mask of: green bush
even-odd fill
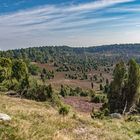
[[[92,99],[94,97],[96,93],[95,92],[94,90],[89,90],[88,93],[89,91],[89,95]]]
[[[90,94],[86,91],[82,91],[80,94],[80,96],[86,97]]]
[[[0,58],[0,86],[1,86],[0,90],[3,91],[13,90],[17,91],[19,88],[19,84],[21,80],[26,79],[28,74],[28,70],[25,62],[24,61],[19,59],[20,60],[15,59],[5,58]]]
[[[61,108],[59,110],[59,114],[64,116],[68,115],[68,114],[70,110],[71,109],[67,106],[63,106],[65,105],[61,106]]]
[[[0,87],[0,91],[15,90],[16,91],[19,87],[19,82],[14,78],[10,80],[4,80],[1,84],[0,82],[1,89]]]
[[[109,116],[109,111],[106,107],[106,109],[98,111],[94,111],[94,108],[91,113],[91,118],[95,119],[95,118],[99,119],[103,119],[104,117]]]
[[[140,116],[134,116],[136,115],[132,116],[133,115],[129,116],[126,116],[128,117],[124,120],[128,122],[133,121],[138,122],[140,120]]]
[[[51,85],[46,85],[38,84],[38,83],[35,79],[31,79],[30,82],[29,87],[26,88],[21,90],[18,92],[21,97],[28,99],[42,102],[49,101],[52,105],[61,106],[62,104],[62,103],[59,96],[57,95],[59,94],[54,94],[54,92]]]
[[[103,119],[104,117],[104,113],[101,111],[94,111],[94,108],[91,113],[91,118],[96,119]]]
[[[70,89],[69,96],[78,96],[77,92],[73,89],[71,87]]]
[[[68,86],[61,85],[61,89],[59,94],[63,97],[68,96],[80,96],[84,97],[91,96],[91,95],[93,91],[91,90],[92,91],[85,90],[81,90],[83,89],[79,87],[73,88],[72,88]]]
[[[91,98],[91,102],[98,103],[103,103],[107,102],[107,98],[106,95],[102,94],[95,94],[97,95],[92,95]]]
[[[85,91],[83,91],[80,87],[76,87],[75,89],[70,88],[69,92],[69,96],[81,96],[86,97],[91,94],[89,93],[91,92]]]
[[[36,84],[31,86],[30,84],[30,87],[20,92],[20,95],[25,98],[38,101],[43,101],[41,102],[48,100],[52,100],[53,96],[53,91],[51,85],[45,86],[47,85],[41,85],[36,83]]]
[[[5,92],[9,90],[5,87],[3,86],[2,86],[0,86],[0,91]]]
[[[38,75],[39,71],[40,73],[40,69],[37,65],[33,64],[31,64],[28,66],[29,72],[30,73],[33,75]]]
[[[67,96],[67,92],[66,88],[62,85],[61,86],[60,95],[63,97]]]
[[[15,90],[16,92],[19,88],[20,83],[14,78],[11,80],[10,90]]]

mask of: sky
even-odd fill
[[[61,45],[67,45],[73,47],[81,47],[102,45],[109,44],[139,43],[140,43],[140,0],[0,0],[0,49],[3,50],[21,48],[34,47],[38,46]]]

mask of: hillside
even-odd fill
[[[0,108],[1,112],[6,113],[12,117],[12,118],[11,122],[0,122],[0,139],[3,140],[38,140],[86,140],[84,139],[91,140],[111,140],[130,140],[134,139],[135,140],[139,140],[140,134],[140,126],[139,122],[131,121],[125,121],[124,119],[118,120],[107,119],[101,120],[95,119],[91,119],[89,115],[76,112],[76,117],[73,117],[73,113],[72,112],[67,116],[63,118],[63,117],[59,115],[57,109],[52,108],[48,103],[41,103],[33,101],[23,99],[13,98],[1,95],[0,98]]]
[[[137,61],[140,55],[135,51],[139,52],[139,45],[134,45],[134,52],[130,46],[119,47],[116,49],[112,46],[108,46],[96,48],[71,48],[66,46],[58,47],[48,47],[32,48],[1,52],[0,65],[0,91],[2,92],[0,96],[0,112],[9,115],[12,119],[11,121],[7,122],[0,121],[0,140],[78,140],[133,140],[139,140],[140,134],[140,116],[138,116],[140,112],[140,68],[138,63],[133,59],[128,60],[129,56],[135,55]],[[119,115],[120,118],[110,117],[115,114]],[[124,56],[124,52],[130,54]],[[124,58],[123,61],[118,61]],[[4,95],[5,93],[10,96]]]
[[[137,59],[138,62],[140,58],[139,54],[140,52],[140,44],[115,44],[113,45],[108,45],[89,47],[82,47],[76,48],[78,47],[60,46],[47,46],[37,47],[17,49],[13,50],[3,51],[0,52],[0,56],[16,58],[20,58],[24,59],[28,58],[31,61],[44,62],[42,63],[47,62],[50,60],[52,60],[56,62],[70,63],[75,63],[75,64],[79,63],[80,60],[82,63],[88,59],[94,60],[96,62],[101,63],[99,64],[110,62],[117,62],[117,61],[122,59],[124,60],[128,60],[133,57]]]

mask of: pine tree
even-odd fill
[[[134,59],[131,59],[129,62],[128,78],[128,82],[127,87],[128,90],[127,95],[127,111],[131,111],[130,110],[131,107],[136,105],[140,98],[140,70],[139,66]]]
[[[132,112],[136,109],[138,104],[139,104],[140,98],[140,70],[139,66],[134,59],[132,59],[129,61],[128,72],[126,76],[126,69],[124,63],[122,62],[116,65],[114,72],[114,80],[111,82],[110,87],[110,91],[108,95],[109,102],[109,108],[111,113],[116,112],[123,113],[128,112]]]
[[[124,107],[121,107],[125,105],[122,104],[123,100],[122,101],[123,93],[123,89],[125,85],[125,81],[126,69],[125,65],[123,61],[121,61],[121,62],[117,64],[114,70],[113,76],[113,80],[110,85],[110,90],[108,94],[108,100],[109,98],[108,104],[109,102],[109,108],[111,113],[116,112],[122,112],[123,110],[122,108]]]

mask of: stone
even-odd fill
[[[10,121],[11,119],[11,117],[6,114],[0,113],[0,120],[5,121]]]
[[[119,113],[113,113],[109,115],[111,116],[111,118],[121,119],[122,117],[123,116]]]

